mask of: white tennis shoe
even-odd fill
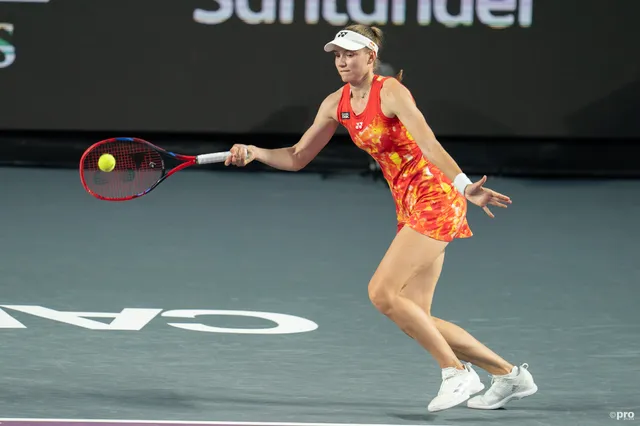
[[[538,389],[531,374],[528,370],[528,364],[525,363],[520,366],[514,366],[511,372],[505,375],[492,376],[491,386],[485,394],[474,397],[468,400],[467,405],[469,408],[490,410],[501,408],[512,399],[520,399],[535,394]]]
[[[453,367],[442,369],[442,384],[436,397],[428,404],[428,411],[432,412],[444,410],[458,405],[468,400],[470,396],[483,390],[485,386],[480,380],[478,375],[473,369],[469,363],[463,363],[464,369],[459,370]]]

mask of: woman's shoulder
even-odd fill
[[[394,77],[386,77],[382,83],[380,91],[380,97],[382,101],[388,100],[393,101],[407,97],[415,102],[415,100],[411,92],[401,81]]]

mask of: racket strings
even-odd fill
[[[85,157],[82,170],[87,187],[96,194],[107,199],[120,199],[139,195],[151,189],[164,174],[164,165],[163,158],[160,153],[142,143],[131,141],[112,141],[95,146]],[[100,158],[107,153],[115,157],[115,166],[112,171],[106,171],[100,170],[99,163]]]

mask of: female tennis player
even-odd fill
[[[472,234],[466,219],[467,200],[483,209],[491,218],[495,217],[488,206],[506,208],[511,202],[509,197],[484,187],[486,175],[473,184],[438,141],[414,101],[410,92],[401,82],[402,72],[395,79],[374,74],[382,39],[381,29],[358,24],[349,26],[338,32],[333,40],[325,45],[324,50],[335,54],[335,65],[344,85],[324,99],[313,123],[295,146],[278,149],[265,149],[250,145],[234,145],[225,165],[244,166],[255,160],[280,170],[295,171],[303,169],[327,144],[339,125],[344,126],[357,146],[371,155],[379,164],[395,201],[397,217],[397,234],[370,281],[368,291],[373,305],[432,355],[442,370],[442,382],[438,393],[428,405],[428,411],[439,411],[467,402],[468,407],[483,409],[499,408],[509,401],[534,394],[538,389],[525,363],[518,367],[507,362],[458,326],[430,315],[434,291],[442,269],[447,245],[456,238],[469,238]],[[483,396],[469,397],[485,388],[471,363],[493,374],[492,387]]]

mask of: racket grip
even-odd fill
[[[230,151],[225,151],[227,152],[222,152],[206,154],[198,155],[196,158],[196,162],[199,164],[204,164],[217,163],[224,162],[230,155]]]

